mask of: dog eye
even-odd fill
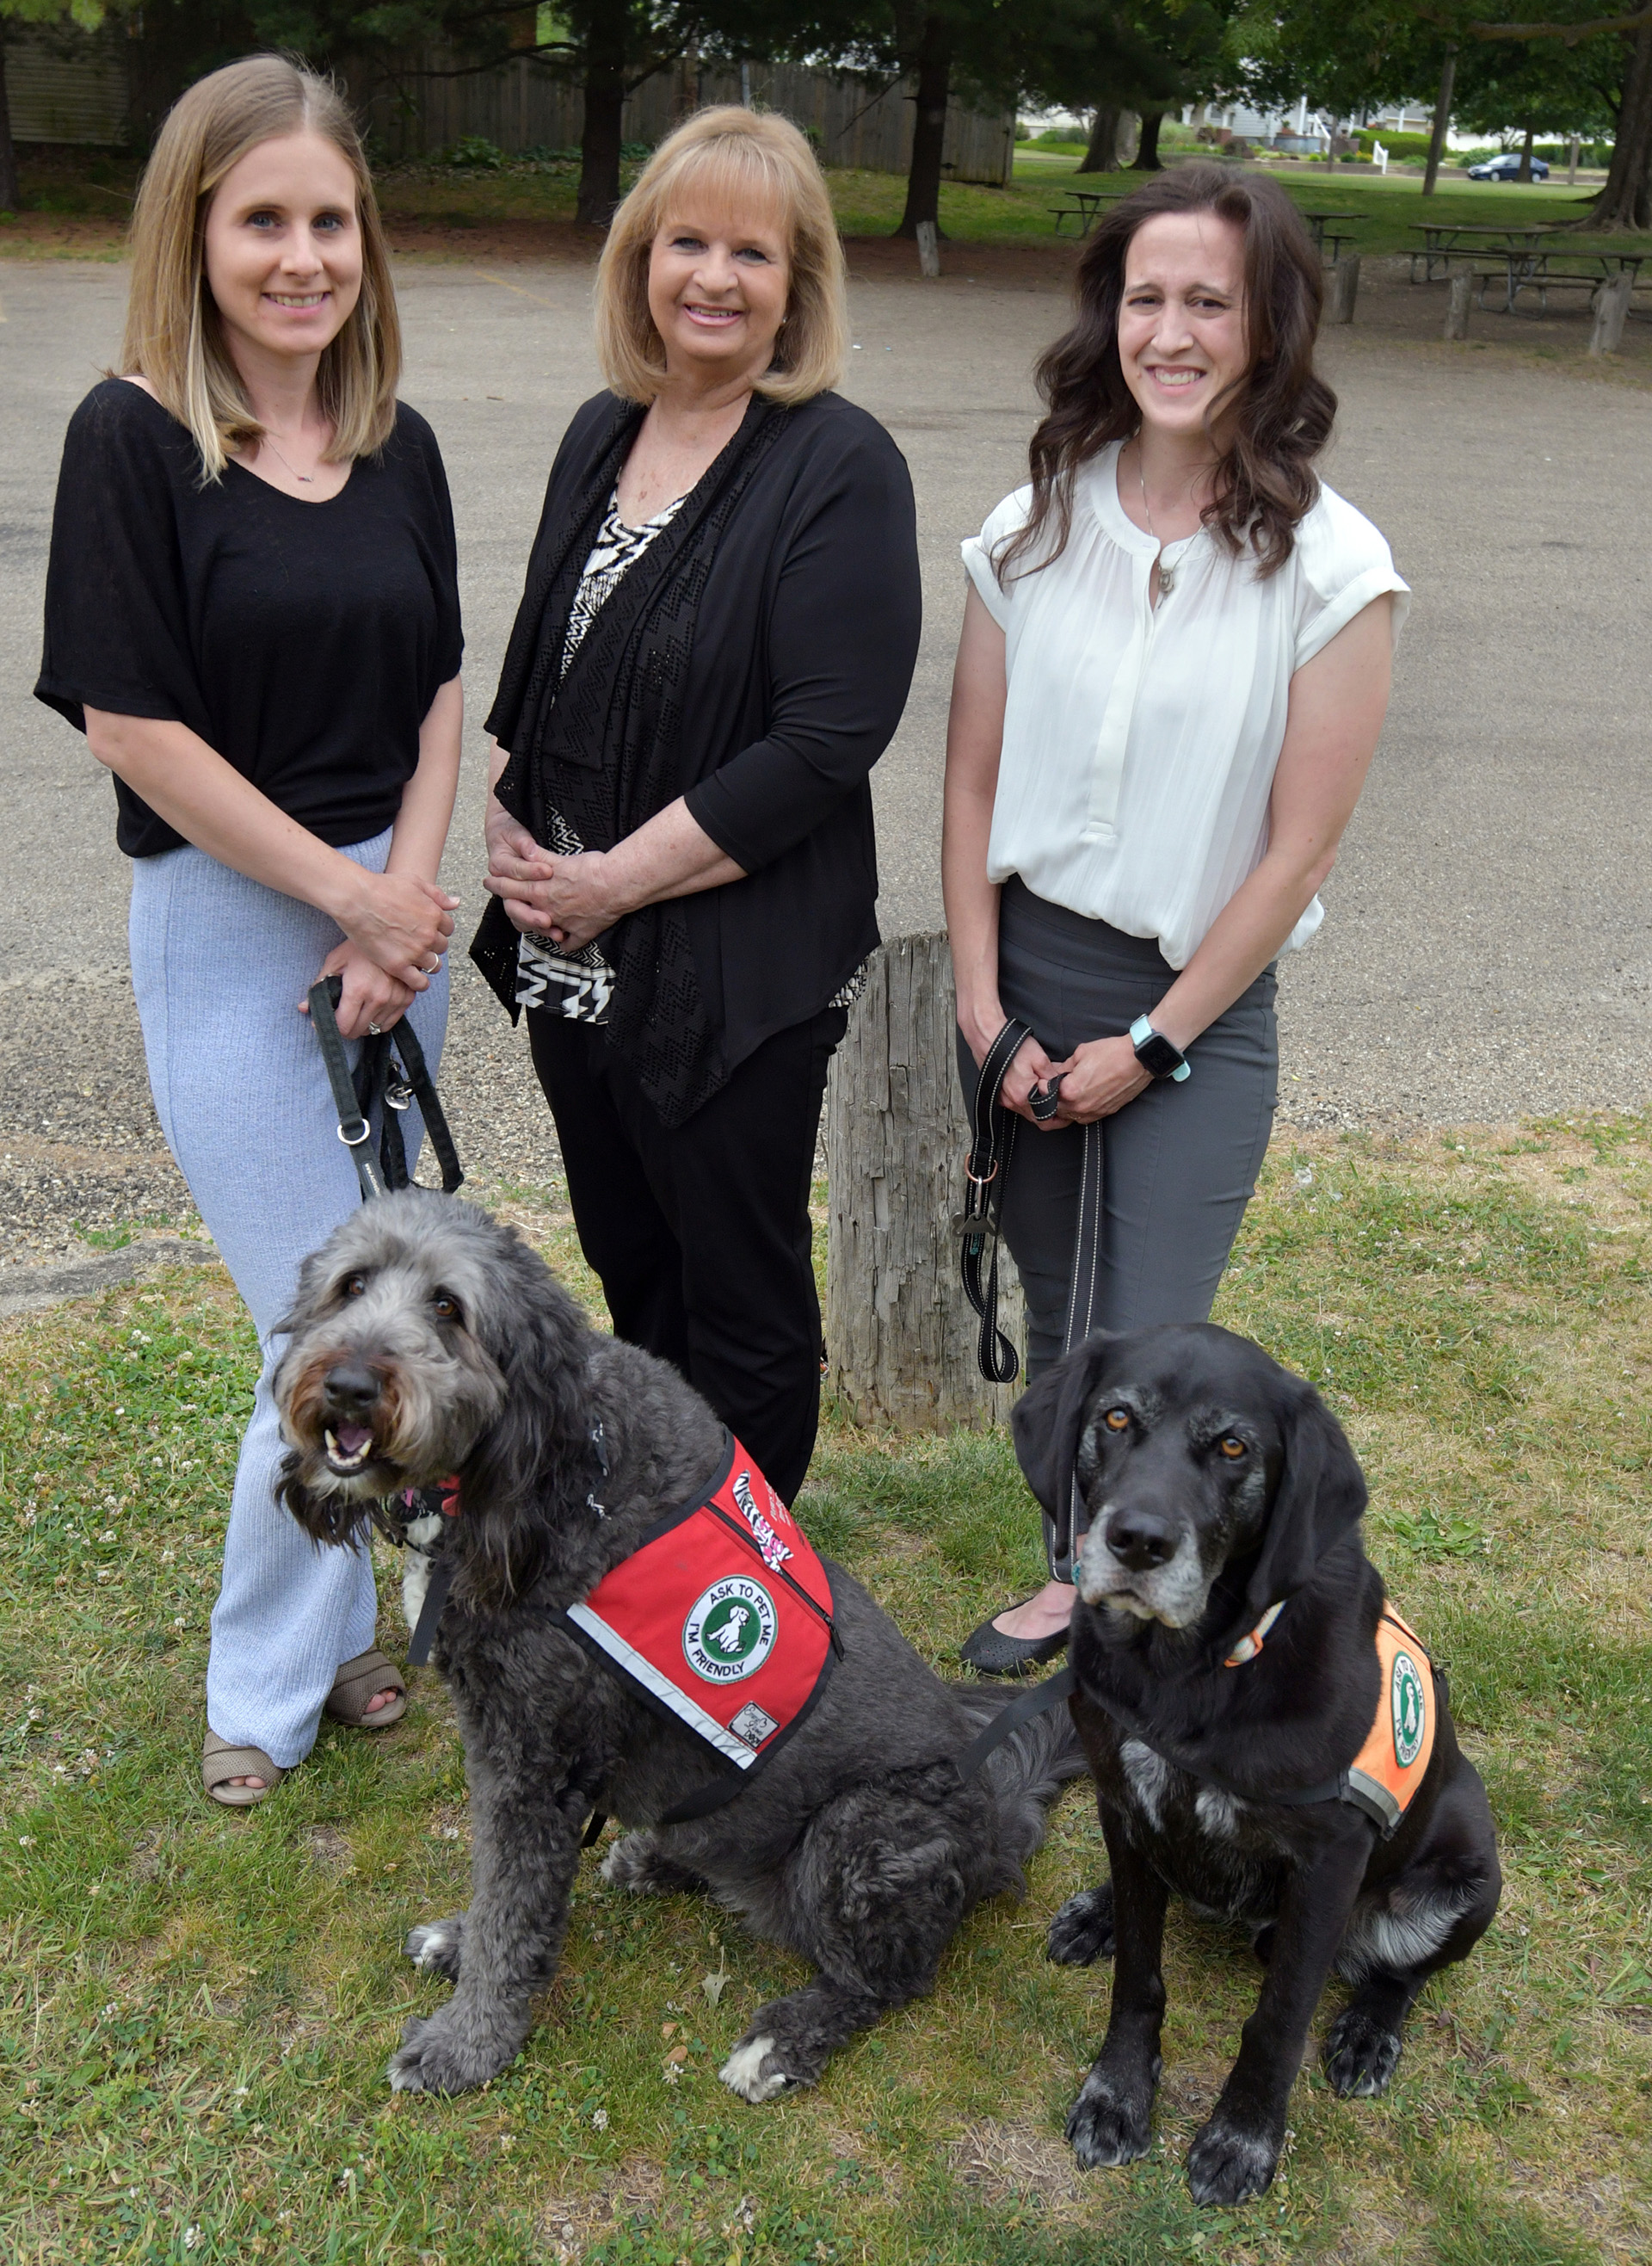
[[[363,1274],[357,1273],[347,1276],[341,1286],[342,1294],[347,1297],[355,1297],[363,1294],[367,1287],[367,1277]]]
[[[1122,1432],[1128,1429],[1130,1423],[1130,1412],[1123,1407],[1116,1407],[1107,1410],[1103,1421],[1108,1429],[1115,1433]]]
[[[438,1319],[445,1322],[458,1323],[462,1321],[462,1312],[458,1300],[450,1293],[444,1290],[439,1290],[433,1294],[432,1303],[433,1310]]]
[[[1220,1454],[1231,1460],[1240,1459],[1248,1453],[1247,1444],[1236,1436],[1230,1434],[1221,1437],[1217,1444]]]

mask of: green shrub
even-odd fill
[[[479,135],[466,135],[459,138],[444,155],[444,162],[455,168],[477,171],[498,171],[507,163],[506,153],[490,140]]]

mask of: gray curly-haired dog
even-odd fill
[[[954,1760],[1005,1705],[1001,1696],[944,1686],[852,1576],[829,1565],[843,1658],[797,1732],[727,1807],[669,1828],[658,1821],[717,1772],[707,1748],[685,1728],[650,1709],[569,1634],[557,1617],[632,1551],[650,1525],[713,1483],[726,1450],[722,1424],[671,1366],[596,1330],[517,1234],[458,1201],[411,1189],[363,1206],[305,1263],[274,1389],[291,1445],[280,1492],[296,1518],[323,1544],[351,1542],[386,1496],[459,1474],[461,1510],[446,1545],[457,1561],[434,1656],[453,1692],[464,1743],[473,1827],[472,1901],[466,1913],[413,1929],[406,1951],[458,1986],[443,2010],[408,2024],[388,2074],[396,2088],[451,2091],[479,2085],[510,2064],[529,2034],[530,2002],[557,1969],[585,1822],[597,1810],[631,1828],[601,1868],[609,1882],[636,1891],[703,1890],[817,1969],[809,1985],[759,2010],[720,2073],[752,2103],[817,2080],[832,2051],[888,2010],[930,1990],[946,1945],[973,1905],[1024,1885],[1021,1868],[1043,1838],[1045,1805],[1085,1766],[1065,1708],[1021,1727],[967,1779]],[[594,1463],[593,1431],[600,1423],[607,1471]]]

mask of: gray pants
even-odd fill
[[[1097,1277],[1090,1309],[1091,1327],[1115,1331],[1207,1319],[1268,1144],[1278,1081],[1273,969],[1267,970],[1188,1049],[1193,1074],[1185,1082],[1157,1081],[1100,1126],[1102,1183]],[[1124,1034],[1136,1016],[1151,1011],[1175,977],[1156,945],[1042,899],[1013,879],[1001,891],[999,991],[1005,1013],[1027,1020],[1052,1060],[1064,1059],[1078,1043]],[[1082,1128],[1041,1130],[1020,1122],[1001,1217],[1003,1232],[1021,1279],[1028,1314],[1027,1377],[1034,1379],[1062,1356],[1069,1312],[1085,1144]],[[958,1050],[966,1103],[973,1102],[977,1068],[961,1039]]]

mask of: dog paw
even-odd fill
[[[1279,2144],[1275,2138],[1226,2123],[1218,2111],[1195,2137],[1187,2160],[1189,2183],[1195,2202],[1202,2206],[1234,2207],[1261,2196],[1271,2184],[1278,2163]]]
[[[1152,2084],[1122,2090],[1115,2080],[1093,2067],[1069,2115],[1065,2127],[1067,2138],[1080,2166],[1087,2169],[1120,2167],[1147,2154],[1151,2144],[1150,2118]]]
[[[459,1978],[463,1930],[464,1915],[459,1914],[445,1919],[414,1926],[404,1942],[404,1952],[418,1968],[441,1975],[456,1985]]]
[[[402,2046],[391,2060],[386,2073],[392,2090],[451,2094],[478,2087],[508,2066],[519,2048],[468,2042],[457,2035],[445,2008],[441,2015],[411,2020],[404,2030]]]
[[[744,2040],[735,2049],[719,2073],[720,2080],[742,2099],[754,2105],[761,2105],[783,2093],[793,2081],[773,2052],[774,2038],[765,2035]]]
[[[1075,1894],[1058,1911],[1050,1922],[1047,1941],[1047,1955],[1055,1963],[1088,1965],[1099,1958],[1111,1958],[1115,1950],[1114,1895],[1110,1880],[1093,1890]]]
[[[1384,2092],[1400,2063],[1402,2043],[1400,2035],[1358,2007],[1351,2005],[1335,2021],[1328,2036],[1324,2058],[1325,2072],[1334,2091],[1341,2097],[1373,2097]]]
[[[662,1853],[651,1831],[629,1833],[613,1844],[597,1868],[600,1877],[610,1885],[637,1895],[690,1892],[705,1888],[704,1880]]]

